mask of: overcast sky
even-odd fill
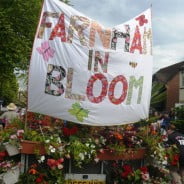
[[[131,19],[150,7],[152,3],[152,7],[153,39],[153,50],[154,66],[153,71],[155,72],[162,68],[178,62],[184,61],[184,0],[71,0],[71,4],[75,6],[72,7],[89,17],[96,20],[105,26],[110,27],[120,24],[127,21]]]

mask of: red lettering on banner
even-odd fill
[[[64,18],[64,16],[63,12],[60,16],[60,17],[57,24],[56,25],[52,31],[49,39],[52,40],[56,37],[61,37],[61,41],[64,42],[66,42],[65,26]]]
[[[99,73],[96,73],[98,74],[94,74],[93,77],[92,75],[88,82],[87,88],[86,90],[87,96],[89,100],[90,101],[94,103],[99,103],[104,100],[105,97],[107,93],[108,82],[106,78],[103,74]],[[94,97],[93,92],[93,87],[96,80],[100,80],[102,84],[101,94],[97,97]]]
[[[131,54],[132,52],[133,54],[136,49],[139,50],[140,54],[142,54],[142,50],[141,39],[141,35],[139,29],[138,25],[137,27],[136,25],[136,29],[134,35],[134,36],[130,50]]]
[[[52,24],[53,23],[47,22],[46,23],[46,19],[47,17],[58,18],[59,16],[59,14],[58,13],[46,12],[48,11],[44,12],[42,18],[38,33],[38,36],[36,37],[41,38],[43,37],[43,35],[45,28],[51,28]]]
[[[116,76],[111,82],[109,87],[109,91],[108,93],[109,99],[112,103],[117,105],[122,103],[125,100],[127,93],[128,86],[126,78],[122,75],[118,75],[120,76]],[[121,96],[117,99],[114,97],[114,93],[115,87],[118,82],[121,82],[123,86],[122,92]]]

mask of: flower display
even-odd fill
[[[169,165],[177,165],[179,158],[178,151],[176,146],[166,147],[164,141],[168,137],[163,137],[157,129],[153,128],[154,119],[152,119],[133,124],[111,127],[92,127],[84,125],[75,124],[71,122],[67,122],[35,113],[29,113],[26,129],[24,129],[25,125],[23,120],[17,120],[7,127],[4,130],[0,135],[1,143],[8,142],[15,145],[21,149],[20,144],[23,140],[26,142],[39,143],[30,154],[35,154],[37,159],[36,165],[33,164],[26,173],[26,177],[20,177],[20,181],[23,183],[40,183],[45,184],[53,181],[56,183],[64,183],[64,168],[67,161],[72,159],[72,160],[76,167],[82,168],[86,164],[99,162],[99,160],[104,160],[103,157],[107,153],[107,160],[111,160],[112,156],[114,160],[121,160],[125,161],[139,159],[143,158],[142,155],[147,165],[143,167],[133,168],[130,164],[126,162],[122,165],[118,163],[114,163],[113,169],[114,183],[152,183],[158,181],[166,182],[167,180],[162,176],[156,179],[155,175],[151,174],[148,165],[150,165],[157,169],[160,173],[164,173]],[[0,160],[5,162],[6,152],[0,152]],[[140,157],[137,157],[138,153],[143,153]],[[41,147],[45,149],[41,151]],[[140,152],[140,150],[144,150],[144,152]]]

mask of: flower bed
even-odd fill
[[[100,153],[96,156],[101,160],[124,160],[122,161],[127,160],[137,160],[142,159],[144,158],[146,153],[146,149],[144,148],[140,148],[138,149],[128,149],[122,152],[117,152],[109,150],[102,150],[104,151]]]
[[[11,127],[7,127],[1,135],[0,133],[0,138],[3,142],[7,142],[20,148],[20,152],[24,154],[37,154],[37,160],[38,166],[32,166],[27,174],[27,179],[28,180],[24,180],[26,177],[21,177],[23,182],[33,183],[37,181],[53,181],[58,182],[63,180],[64,173],[63,169],[65,160],[72,160],[75,165],[80,168],[87,164],[101,160],[113,161],[123,160],[124,162],[128,161],[144,159],[147,164],[152,165],[159,170],[163,169],[169,165],[177,164],[177,150],[173,149],[165,149],[163,142],[163,138],[156,129],[153,130],[151,123],[155,122],[155,118],[154,120],[139,122],[140,123],[114,127],[93,127],[75,124],[71,122],[64,123],[63,121],[37,114],[35,115],[32,113],[28,118],[27,126],[24,132],[22,128],[25,122],[18,123],[22,126],[18,126],[17,122],[11,124]],[[140,177],[142,170],[138,169],[131,172]],[[42,173],[42,164],[47,166]],[[33,170],[36,174],[34,176]]]

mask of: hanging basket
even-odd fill
[[[7,142],[8,143],[4,143],[5,148],[8,153],[9,156],[13,156],[19,154],[20,152],[17,146],[15,145],[13,145]]]
[[[46,151],[43,143],[30,141],[26,140],[22,140],[20,144],[21,145],[20,148],[20,152],[23,154],[36,154],[34,153],[41,155],[47,154],[46,153]]]
[[[101,160],[125,160],[123,161],[128,160],[140,160],[144,158],[146,153],[146,148],[141,148],[137,149],[128,149],[122,152],[117,152],[108,150],[104,150],[104,152],[102,153],[100,153],[96,156]]]

